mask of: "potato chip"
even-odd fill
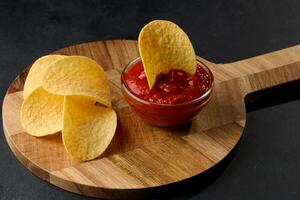
[[[21,122],[24,129],[30,134],[34,136],[43,136],[56,133],[62,130],[63,141],[67,151],[74,157],[80,160],[90,160],[99,156],[108,146],[114,135],[117,123],[116,113],[112,109],[103,106],[111,106],[109,84],[104,70],[94,61],[86,57],[80,56],[67,56],[52,55],[42,57],[34,63],[27,77],[24,88],[24,100],[21,109]],[[95,101],[99,102],[101,106],[97,106]]]
[[[21,109],[21,122],[24,129],[30,134],[34,136],[43,136],[56,133],[62,130],[63,114],[63,107],[64,97],[48,93],[41,87],[40,87],[31,92],[23,102]]]
[[[149,23],[143,27],[139,35],[138,42],[140,55],[144,66],[144,68],[150,89],[154,85],[157,75],[161,73],[166,73],[172,69],[179,69],[191,74],[194,74],[196,71],[196,56],[192,45],[188,37],[184,31],[180,27],[173,23],[169,21],[161,20],[156,20]]]
[[[102,67],[93,60],[86,57],[80,56],[70,56],[59,60],[50,66],[45,74],[42,85],[44,89],[50,93],[53,93],[59,95],[72,95],[85,96],[95,100],[104,105],[111,107],[110,90],[108,81],[105,73]]]
[[[77,159],[82,161],[94,159],[104,152],[107,147],[111,141],[114,135],[117,123],[117,119],[116,114],[111,108],[100,106],[96,106],[93,101],[85,97],[77,96],[65,96],[64,107],[63,128],[62,132],[63,140],[65,147],[69,154]]]
[[[42,85],[42,81],[45,73],[49,66],[53,63],[66,56],[58,55],[48,55],[40,58],[33,63],[32,67],[31,67],[25,82],[24,87],[23,95],[24,99],[32,92],[36,89]]]

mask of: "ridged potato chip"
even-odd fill
[[[107,147],[111,141],[114,135],[116,129],[117,123],[117,119],[115,111],[110,108],[105,107],[101,106],[96,106],[93,101],[85,97],[79,96],[65,96],[64,105],[63,129],[62,132],[63,140],[65,147],[69,154],[76,158],[76,159],[84,161],[93,159],[97,157],[104,152]]]
[[[23,95],[24,99],[32,92],[36,89],[40,87],[42,85],[42,81],[45,73],[50,65],[57,61],[61,59],[66,56],[58,55],[47,55],[42,57],[41,57],[34,62],[28,74],[25,82],[24,87]]]
[[[59,60],[50,66],[47,70],[43,79],[42,85],[44,89],[50,93],[53,93],[59,95],[75,95],[88,97],[106,106],[111,107],[110,90],[107,78],[105,73],[102,67],[97,63],[93,60],[86,57],[80,56],[69,56]]]
[[[174,23],[164,20],[156,20],[149,23],[143,27],[139,35],[138,42],[140,55],[144,66],[144,68],[150,89],[154,85],[157,75],[161,73],[166,73],[173,69],[179,69],[191,74],[194,74],[196,71],[196,56],[192,45],[188,37],[184,31],[178,26]]]
[[[64,97],[46,92],[41,86],[32,92],[27,96],[23,102],[21,109],[21,117],[20,115],[22,125],[25,130],[30,134],[38,137],[56,133],[62,130],[63,114],[63,107]]]

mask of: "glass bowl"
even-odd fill
[[[214,82],[214,78],[212,73],[206,65],[199,60],[199,57],[197,57],[197,65],[201,65],[208,73],[210,77],[209,89],[201,96],[197,97],[197,98],[187,102],[178,104],[160,104],[151,102],[143,99],[134,94],[127,85],[125,81],[125,76],[129,69],[139,63],[142,62],[140,56],[130,62],[126,65],[122,72],[121,79],[121,90],[124,97],[134,111],[139,116],[147,122],[153,125],[160,126],[174,126],[182,124],[192,120],[202,109],[203,107],[207,105],[210,99],[213,89]]]

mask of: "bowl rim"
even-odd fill
[[[201,61],[199,56],[196,56],[196,61],[197,63],[201,63],[202,67],[204,67],[209,74],[211,79],[211,81],[210,88],[202,95],[190,101],[184,102],[185,103],[171,104],[162,104],[148,101],[139,97],[131,91],[131,90],[127,85],[124,79],[125,75],[126,74],[128,69],[133,66],[137,63],[141,61],[142,61],[141,57],[138,57],[132,60],[127,64],[125,66],[122,71],[121,76],[121,86],[130,97],[143,104],[151,105],[155,106],[170,107],[178,106],[178,107],[182,106],[186,106],[198,103],[199,102],[208,97],[209,98],[213,90],[214,84],[214,78],[213,74],[206,64],[205,64]],[[205,103],[207,103],[207,101],[202,102]]]

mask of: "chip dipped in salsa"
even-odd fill
[[[140,57],[136,58],[128,63],[122,72],[121,79],[121,89],[123,96],[135,113],[151,125],[162,126],[174,126],[182,124],[192,120],[208,103],[212,93],[214,82],[213,74],[200,57],[196,56],[193,46],[187,35],[179,26],[172,22],[164,20],[154,20],[145,25],[140,32],[138,39],[138,48]]]
[[[191,101],[201,96],[208,91],[211,86],[212,81],[208,71],[198,62],[197,65],[196,73],[191,75],[182,70],[174,69],[170,70],[169,72],[164,74],[162,73],[157,76],[154,86],[150,90],[149,86],[142,62],[138,62],[130,68],[127,72],[124,78],[127,85],[130,90],[137,96],[143,99],[153,103],[164,104],[179,104]]]

